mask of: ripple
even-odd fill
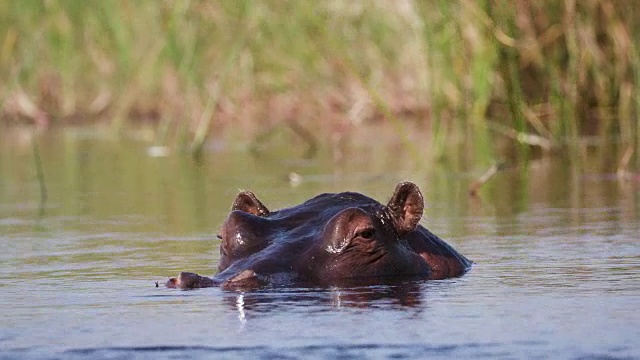
[[[427,356],[448,358],[454,356],[488,357],[509,355],[509,353],[499,349],[502,344],[492,343],[445,344],[441,345],[417,344],[378,344],[374,343],[346,344],[336,343],[338,344],[315,344],[293,347],[253,346],[204,346],[200,345],[170,346],[161,345],[157,346],[84,348],[67,350],[57,355],[63,358],[73,359],[120,358],[136,357],[171,358],[229,357],[268,359],[279,358],[336,358],[347,359],[368,357],[391,358],[419,358]]]
[[[82,348],[70,349],[56,353],[43,354],[37,348],[31,349],[17,349],[4,354],[3,359],[18,358],[38,359],[42,358],[55,359],[99,359],[152,358],[157,359],[229,357],[238,358],[270,359],[277,358],[335,358],[346,359],[365,358],[449,358],[454,357],[477,358],[518,357],[523,354],[513,350],[509,350],[507,344],[490,342],[486,343],[434,344],[411,343],[403,344],[379,344],[375,343],[343,344],[339,343],[329,344],[315,344],[293,347],[264,346],[266,345],[252,346],[164,345]],[[602,353],[581,353],[571,357],[578,359],[630,359],[633,357]],[[513,345],[533,348],[543,346],[546,344],[533,341],[523,341]],[[551,352],[542,352],[534,354],[543,357],[558,355]]]

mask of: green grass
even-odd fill
[[[542,139],[559,151],[578,147],[587,136],[604,145],[635,148],[637,165],[640,131],[637,119],[640,100],[638,92],[640,25],[634,14],[640,13],[640,2],[611,0],[519,1],[484,0],[474,1],[249,1],[138,1],[24,0],[0,2],[0,97],[2,122],[37,122],[41,125],[104,122],[115,132],[143,120],[157,123],[158,142],[179,142],[182,136],[197,154],[210,132],[224,132],[235,127],[249,138],[287,120],[329,137],[337,129],[356,129],[374,121],[389,121],[402,141],[415,153],[426,152],[439,159],[451,155],[451,149],[462,144],[480,161],[509,156],[528,158],[535,144],[529,139]],[[411,139],[405,124],[417,122],[429,130],[419,145]]]

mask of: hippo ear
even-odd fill
[[[410,182],[402,182],[397,185],[394,193],[387,206],[389,212],[393,219],[396,230],[401,237],[409,232],[413,231],[416,227],[422,216],[424,207],[424,202],[423,197],[418,187],[414,184]]]
[[[232,210],[240,210],[253,215],[260,216],[265,216],[269,214],[269,211],[266,206],[263,205],[251,191],[245,191],[238,194],[232,205]]]

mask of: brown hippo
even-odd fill
[[[319,195],[297,206],[270,212],[253,193],[246,191],[238,194],[218,237],[222,239],[218,274],[211,278],[183,272],[176,278],[171,278],[165,285],[172,288],[195,288],[221,285],[228,288],[251,287],[269,284],[302,284],[329,285],[348,280],[366,280],[370,283],[393,279],[440,279],[462,276],[473,263],[424,227],[418,224],[423,214],[424,202],[419,188],[414,183],[404,182],[397,185],[394,193],[386,206],[360,193],[348,192]]]

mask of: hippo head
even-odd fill
[[[471,263],[447,244],[418,223],[422,217],[424,206],[423,197],[418,187],[410,182],[399,183],[386,206],[360,193],[350,192],[319,195],[299,205],[271,212],[253,193],[245,191],[238,194],[232,205],[232,210],[222,226],[219,237],[221,239],[219,273],[211,279],[190,273],[182,273],[179,278],[170,280],[168,287],[198,287],[222,284],[227,287],[243,287],[269,283],[273,284],[296,281],[309,283],[330,284],[349,279],[379,279],[384,277],[405,278],[411,277],[430,278],[442,278],[462,275],[469,267]]]
[[[231,213],[222,227],[219,269],[223,279],[229,276],[228,280],[254,281],[258,278],[266,279],[273,274],[285,274],[298,279],[327,282],[342,279],[421,275],[429,274],[430,269],[425,260],[412,249],[404,237],[415,230],[422,215],[424,206],[422,194],[415,184],[406,182],[398,185],[391,199],[386,206],[361,194],[354,193],[322,194],[296,207],[271,213],[251,192],[243,192],[238,195],[233,204]]]
[[[417,186],[411,183],[400,183],[386,206],[378,204],[348,206],[339,211],[329,219],[314,244],[302,257],[305,266],[310,274],[322,280],[333,280],[351,278],[368,278],[428,275],[430,270],[425,260],[413,251],[405,239],[405,235],[415,230],[423,212],[423,198]]]

